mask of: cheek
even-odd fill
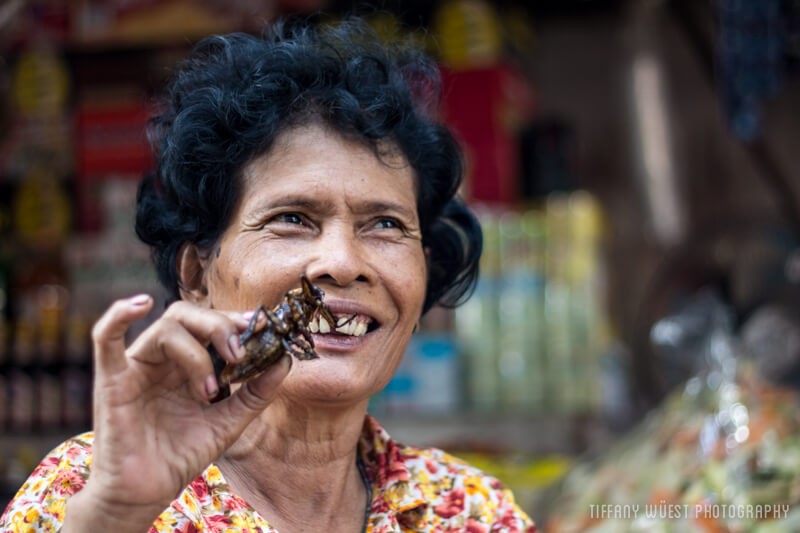
[[[269,304],[278,300],[281,296],[280,289],[286,283],[280,276],[288,270],[270,262],[271,254],[255,254],[250,250],[241,250],[229,245],[227,249],[223,248],[220,257],[212,264],[208,274],[209,283],[208,288],[212,306],[219,309],[251,309],[260,304]]]
[[[240,300],[241,286],[248,281],[243,276],[243,270],[240,268],[239,261],[222,259],[214,262],[209,269],[207,276],[208,282],[208,290],[211,307],[217,309],[246,309],[247,303]]]
[[[396,287],[397,293],[405,302],[413,314],[418,314],[423,306],[427,287],[427,266],[424,253],[419,249],[407,254],[404,263],[393,263],[397,278]]]

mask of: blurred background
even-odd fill
[[[91,426],[89,328],[112,299],[147,290],[163,301],[145,249],[131,231],[137,180],[152,162],[143,128],[155,98],[178,62],[203,35],[233,31],[256,32],[278,16],[302,13],[330,23],[346,13],[361,12],[384,38],[413,38],[439,60],[444,80],[441,117],[454,128],[467,154],[468,174],[461,193],[480,215],[486,233],[481,279],[473,298],[455,312],[436,308],[426,316],[394,380],[374,401],[371,410],[400,441],[444,447],[488,469],[514,488],[523,506],[538,516],[543,493],[576,464],[607,451],[665,405],[666,397],[705,371],[725,376],[726,363],[707,349],[712,334],[723,330],[739,352],[755,355],[775,383],[793,387],[800,344],[800,242],[800,0],[450,0],[359,2],[340,0],[5,0],[0,7],[0,452],[0,504],[5,502],[52,445]],[[758,318],[753,342],[744,350],[743,333]],[[718,390],[720,381],[704,380],[703,386]]]

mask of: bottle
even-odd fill
[[[38,328],[38,347],[34,373],[37,399],[36,423],[39,430],[47,432],[59,429],[61,425],[61,411],[62,401],[60,372],[62,360],[62,335],[65,312],[68,298],[68,291],[64,286],[56,283],[46,283],[35,289],[36,297]]]
[[[35,348],[35,323],[32,313],[23,307],[23,311],[19,313],[14,323],[14,337],[11,362],[8,375],[9,396],[10,394],[8,420],[10,430],[16,433],[30,433],[35,427],[36,402],[34,374]]]
[[[420,330],[412,336],[406,356],[410,358],[414,383],[414,406],[417,411],[430,414],[452,414],[458,410],[460,402],[461,359],[455,338],[452,323],[452,311],[441,307],[434,307],[422,318]]]
[[[10,335],[8,307],[9,297],[9,271],[3,250],[0,248],[0,434],[8,428],[10,399],[8,376],[10,369]]]
[[[533,211],[521,212],[508,212],[501,218],[501,282],[499,286],[499,349],[500,399],[504,410],[520,413],[540,410],[544,399],[543,371],[541,354],[543,346],[541,330],[543,298],[542,279],[539,264],[541,249],[540,235],[541,215]]]
[[[481,274],[472,297],[455,311],[455,329],[459,352],[463,355],[463,365],[464,375],[462,395],[470,409],[476,413],[495,414],[499,401],[499,382],[498,363],[499,341],[498,337],[499,325],[498,307],[499,263],[499,227],[497,214],[488,209],[476,209],[483,228],[484,238],[484,247],[480,262],[480,270]]]
[[[91,423],[91,402],[92,376],[89,327],[90,321],[78,305],[72,305],[67,316],[64,347],[64,359],[61,371],[62,395],[62,420],[65,428],[76,431],[87,430]]]
[[[13,369],[9,378],[11,393],[11,425],[13,430],[24,433],[34,429],[53,430],[60,425],[61,398],[58,371],[63,316],[67,298],[65,276],[62,265],[60,249],[56,247],[48,248],[38,247],[22,251],[16,266],[14,280],[14,314]]]

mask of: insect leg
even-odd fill
[[[297,354],[298,359],[310,359],[318,357],[314,350],[312,343],[307,342],[304,336],[298,336],[297,333],[293,333],[288,336],[288,340],[292,346],[302,351],[301,354]]]
[[[264,315],[268,320],[270,316],[269,312],[263,305],[259,305],[256,309],[254,313],[249,322],[247,330],[241,335],[240,340],[240,344],[244,344],[252,337],[256,330],[255,329],[259,321],[260,316]]]

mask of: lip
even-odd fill
[[[325,303],[334,315],[353,315],[353,314],[366,316],[372,321],[380,324],[373,311],[366,306],[355,301],[348,300],[326,299]]]
[[[357,337],[346,335],[322,334],[314,333],[312,337],[314,341],[315,351],[318,355],[322,356],[333,353],[342,353],[351,352],[359,348],[367,342],[370,334],[366,334],[362,336]]]

